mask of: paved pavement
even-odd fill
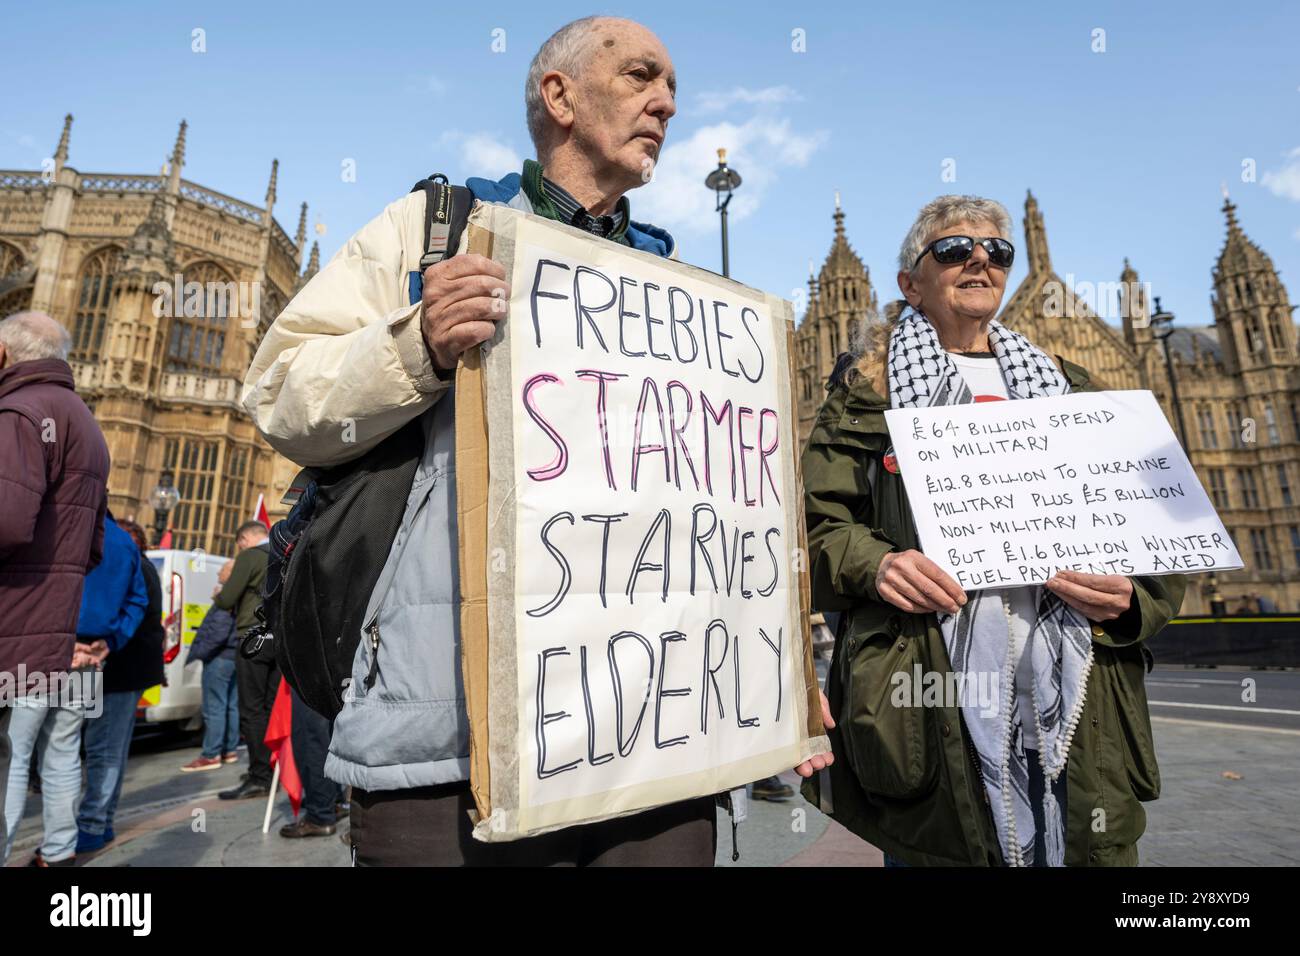
[[[1296,794],[1300,791],[1300,672],[1233,669],[1188,669],[1158,668],[1148,676],[1147,685],[1162,780],[1162,798],[1148,805],[1148,832],[1138,846],[1143,865],[1241,866],[1246,865],[1300,865],[1300,818]]]
[[[1261,864],[1300,865],[1300,822],[1295,795],[1300,789],[1300,673],[1157,668],[1147,681],[1164,789],[1160,800],[1147,805],[1148,831],[1138,848],[1144,865],[1244,866]],[[234,764],[208,773],[180,774],[176,769],[199,753],[191,737],[178,743],[141,738],[134,749],[118,815],[116,843],[83,863],[93,866],[348,866],[349,852],[339,836],[291,841],[278,836],[278,827],[291,819],[287,798],[277,798],[269,834],[261,834],[265,800],[228,802],[217,799],[218,790],[237,784],[243,766]],[[722,866],[881,866],[881,852],[841,828],[797,796],[786,802],[753,802],[737,836],[739,860],[732,862],[731,825],[725,812],[719,812],[718,864]],[[25,865],[40,839],[40,797],[30,797],[9,865]],[[1254,700],[1243,701],[1243,680],[1253,681]],[[791,772],[783,776],[797,790],[798,778]]]

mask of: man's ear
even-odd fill
[[[567,132],[572,127],[575,117],[575,111],[573,99],[573,81],[567,74],[552,70],[543,75],[540,82],[540,90],[543,101],[552,120]]]
[[[919,308],[921,298],[921,294],[917,284],[910,273],[900,270],[897,274],[897,281],[899,288],[907,302],[914,308]]]
[[[0,370],[6,367],[7,361],[7,352],[6,347],[2,344],[0,344]]]

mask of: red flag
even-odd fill
[[[166,550],[171,548],[172,544],[172,531],[169,529],[164,532],[157,547],[161,550]]]
[[[265,505],[263,493],[259,493],[258,501],[253,519],[260,522],[270,531],[270,524],[269,515]]]
[[[274,767],[278,760],[280,767],[280,781],[290,799],[295,816],[299,813],[303,792],[302,783],[293,757],[291,737],[292,713],[292,700],[287,682],[282,677],[263,741],[271,751],[271,762]]]

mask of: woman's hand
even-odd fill
[[[794,768],[796,773],[805,778],[811,777],[814,773],[832,764],[834,759],[833,754],[829,753],[815,755]],[[820,692],[823,724],[827,728],[835,728],[835,722],[830,713],[829,702],[824,692]]]
[[[919,551],[889,552],[880,563],[876,576],[876,590],[885,601],[907,612],[939,612],[956,614],[967,601],[964,591],[955,580]]]
[[[1081,613],[1089,620],[1097,623],[1114,619],[1129,609],[1134,593],[1131,578],[1121,575],[1099,575],[1061,569],[1045,585],[1064,602]]]

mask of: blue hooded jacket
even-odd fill
[[[133,636],[143,619],[148,603],[147,589],[140,565],[141,555],[134,541],[107,513],[104,520],[103,559],[99,565],[86,575],[77,627],[77,640],[84,644],[103,638],[108,645],[110,653],[124,646]]]
[[[675,245],[674,239],[666,230],[648,223],[630,220],[624,235],[630,247],[668,258],[673,252]],[[467,178],[465,185],[479,201],[508,204],[522,191],[522,176],[518,173],[510,173],[496,181],[478,177]]]

